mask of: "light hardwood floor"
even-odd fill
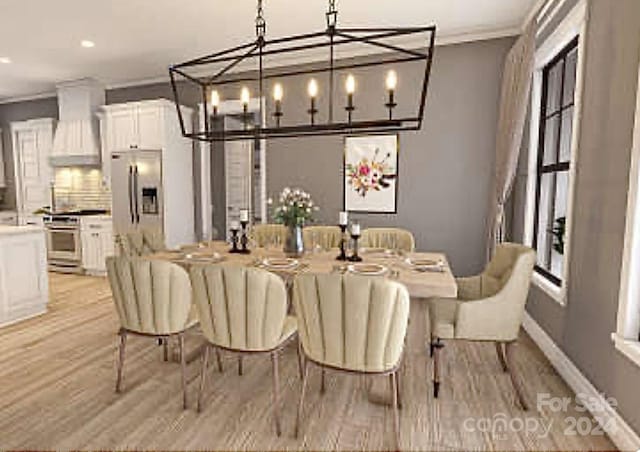
[[[234,359],[223,355],[225,368],[222,374],[212,365],[202,414],[194,412],[200,367],[199,358],[188,366],[190,409],[182,410],[179,364],[162,362],[162,350],[151,340],[130,336],[126,358],[123,395],[114,394],[117,321],[106,279],[51,274],[51,309],[45,315],[0,330],[0,449],[61,450],[113,449],[176,450],[230,449],[255,450],[332,450],[377,450],[393,448],[392,416],[391,409],[369,403],[358,377],[328,374],[326,394],[319,394],[319,371],[312,373],[300,440],[292,437],[300,386],[294,344],[285,350],[281,363],[283,437],[275,437],[271,414],[271,367],[268,357],[245,358],[244,375],[238,376]],[[526,396],[533,409],[525,413],[516,407],[508,375],[502,372],[493,345],[449,345],[444,349],[442,386],[439,399],[433,400],[430,382],[431,363],[424,348],[424,304],[419,300],[413,300],[406,358],[402,380],[401,449],[412,450],[614,450],[613,444],[604,436],[565,436],[565,416],[583,417],[573,407],[566,414],[535,410],[537,393],[571,397],[572,393],[523,331],[515,362],[525,382]],[[508,420],[529,418],[552,425],[548,435],[537,432],[494,431],[468,431],[470,426],[487,426],[482,419],[495,420],[504,414]],[[191,351],[199,347],[201,340],[195,333],[186,339]]]

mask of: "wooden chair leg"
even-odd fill
[[[297,355],[299,374],[299,375],[302,380],[304,371],[303,368],[303,357],[302,346],[299,338],[298,336],[297,349]]]
[[[496,352],[502,368],[504,373],[508,371],[508,367],[505,359],[503,345],[499,342],[495,342]]]
[[[403,404],[402,405],[401,387],[401,370],[399,369],[396,373],[396,395],[398,403],[398,408],[402,410]]]
[[[279,413],[279,384],[278,353],[279,352],[275,351],[271,353],[273,372],[273,413],[276,431],[277,436],[281,436],[281,429]]]
[[[201,411],[202,400],[204,391],[207,371],[210,347],[207,343],[204,347],[202,357],[202,361],[201,378],[198,396],[197,405],[197,412],[200,413]]]
[[[215,350],[217,363],[218,369],[221,374],[223,372],[223,368],[220,351],[217,347]]]
[[[119,349],[117,367],[116,394],[121,392],[121,390],[125,354],[126,340],[126,330],[120,330],[118,334],[119,334]]]
[[[243,358],[242,356],[238,356],[238,375],[241,376],[243,375]]]
[[[167,339],[166,337],[161,339],[163,346],[163,359],[166,363],[169,360],[168,353],[169,352],[168,347],[168,337]]]
[[[523,410],[528,411],[528,405],[525,400],[522,386],[519,377],[516,373],[513,357],[514,349],[516,344],[514,340],[513,342],[506,343],[505,349],[506,361],[507,367],[512,384],[516,393],[517,398]]]
[[[439,394],[440,380],[440,362],[443,345],[438,337],[435,342],[432,343],[433,345],[433,381],[434,398],[437,398]]]
[[[325,372],[324,368],[322,369],[321,370],[321,378],[320,393],[323,394],[326,392],[325,377]]]
[[[400,450],[400,436],[399,413],[399,397],[398,376],[397,371],[389,375],[392,397],[392,405],[394,413],[394,431],[396,450]]]
[[[304,370],[302,382],[300,398],[297,412],[295,430],[295,437],[298,438],[300,430],[304,399],[306,391],[308,379],[309,370],[309,366],[310,362],[305,360],[304,366]]]
[[[182,378],[183,402],[183,408],[186,409],[187,407],[187,391],[186,368],[186,363],[185,342],[184,333],[179,333],[179,348],[181,368]]]

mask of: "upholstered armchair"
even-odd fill
[[[495,255],[482,274],[466,278],[458,278],[458,299],[436,298],[430,299],[427,322],[430,326],[431,352],[434,359],[434,397],[438,396],[440,382],[439,363],[444,341],[453,340],[460,340],[495,343],[498,357],[504,371],[509,372],[510,378],[521,406],[526,410],[527,406],[513,362],[513,348],[516,342],[524,314],[524,310],[536,257],[533,249],[518,244],[504,243],[497,246]]]
[[[308,226],[303,229],[303,240],[305,249],[310,250],[313,248],[314,244],[325,250],[339,247],[342,239],[342,232],[338,226]]]
[[[200,412],[205,383],[210,348],[219,349],[238,354],[267,354],[271,356],[273,372],[273,405],[276,433],[280,437],[278,356],[283,347],[290,341],[296,337],[297,323],[295,318],[287,315],[287,297],[284,283],[281,278],[265,270],[227,265],[198,265],[191,268],[190,273],[193,286],[194,299],[198,312],[203,333],[208,343],[203,352],[201,381],[197,407]]]
[[[411,232],[403,229],[395,228],[368,228],[363,231],[360,243],[362,247],[371,248],[382,248],[395,249],[407,252],[412,252],[415,248],[415,240]]]
[[[251,227],[250,235],[258,247],[266,247],[275,243],[277,239],[281,245],[285,243],[287,231],[285,226],[280,224],[256,224]]]
[[[121,392],[126,342],[128,334],[160,339],[165,345],[165,361],[168,338],[177,337],[179,344],[182,375],[183,405],[186,409],[187,403],[186,362],[184,344],[184,332],[198,322],[192,315],[191,304],[192,294],[189,276],[180,266],[169,262],[122,257],[109,257],[106,262],[108,276],[116,309],[121,325],[119,332],[119,350],[117,368],[116,392]]]
[[[335,274],[301,274],[294,281],[293,295],[298,321],[300,344],[304,358],[303,379],[296,424],[296,437],[299,432],[309,372],[309,365],[313,364],[322,370],[322,380],[321,392],[324,392],[324,371],[330,370],[367,375],[389,375],[394,411],[394,429],[396,442],[399,442],[399,418],[398,414],[399,398],[398,373],[403,351],[410,305],[408,291],[403,285],[387,279]]]

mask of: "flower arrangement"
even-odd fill
[[[394,170],[388,161],[391,157],[391,153],[387,153],[383,158],[379,160],[380,149],[377,147],[371,160],[365,157],[355,164],[347,163],[346,168],[348,182],[359,195],[363,197],[371,190],[379,191],[390,186],[389,180],[396,178]]]
[[[273,212],[273,218],[276,223],[283,224],[288,227],[303,226],[307,223],[313,221],[313,212],[317,211],[318,207],[314,205],[313,201],[308,193],[298,188],[293,188],[285,187],[279,197],[279,201]]]

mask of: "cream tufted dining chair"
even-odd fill
[[[156,338],[163,340],[165,345],[170,337],[177,337],[179,342],[182,375],[183,405],[186,409],[187,401],[186,372],[186,360],[184,350],[184,332],[198,322],[191,314],[191,286],[188,274],[179,266],[169,262],[120,257],[109,257],[106,262],[109,281],[121,327],[119,331],[119,356],[117,370],[116,392],[120,392],[121,388],[127,335],[131,334]]]
[[[319,245],[322,249],[326,250],[339,247],[342,239],[342,232],[338,226],[308,226],[303,229],[303,234],[304,246],[306,250],[311,250],[314,245]]]
[[[254,224],[251,228],[251,236],[258,247],[266,247],[274,243],[278,238],[280,245],[285,243],[287,231],[285,226],[280,224]]]
[[[522,408],[528,410],[519,379],[515,372],[512,355],[524,314],[524,310],[536,256],[534,250],[523,245],[508,243],[497,245],[495,255],[482,274],[473,277],[457,278],[458,292],[458,299],[436,298],[430,299],[427,322],[430,326],[431,352],[434,359],[434,397],[438,396],[440,382],[439,361],[443,345],[442,340],[460,340],[484,342],[494,342],[503,371],[508,372]]]
[[[389,375],[394,411],[394,429],[396,442],[399,442],[399,421],[398,410],[399,400],[398,371],[402,357],[410,307],[408,291],[403,285],[387,279],[335,274],[302,274],[295,279],[293,294],[298,321],[300,342],[305,360],[302,387],[296,424],[296,437],[299,432],[310,362],[323,370],[328,369],[370,375]]]
[[[295,318],[287,315],[287,299],[285,286],[281,278],[265,270],[227,265],[196,265],[191,268],[190,273],[193,286],[194,300],[198,310],[202,331],[209,344],[204,348],[200,389],[197,407],[200,412],[206,377],[210,347],[241,354],[269,353],[271,357],[273,369],[273,404],[276,433],[280,437],[278,356],[283,347],[290,341],[296,337],[297,323]]]
[[[122,234],[116,235],[116,243],[119,255],[129,257],[139,257],[155,253],[166,249],[162,230],[158,229],[146,229],[139,231],[134,231]]]
[[[411,232],[403,229],[395,228],[368,228],[363,231],[360,243],[362,247],[369,248],[381,248],[396,249],[407,252],[412,252],[415,248],[415,240]]]

